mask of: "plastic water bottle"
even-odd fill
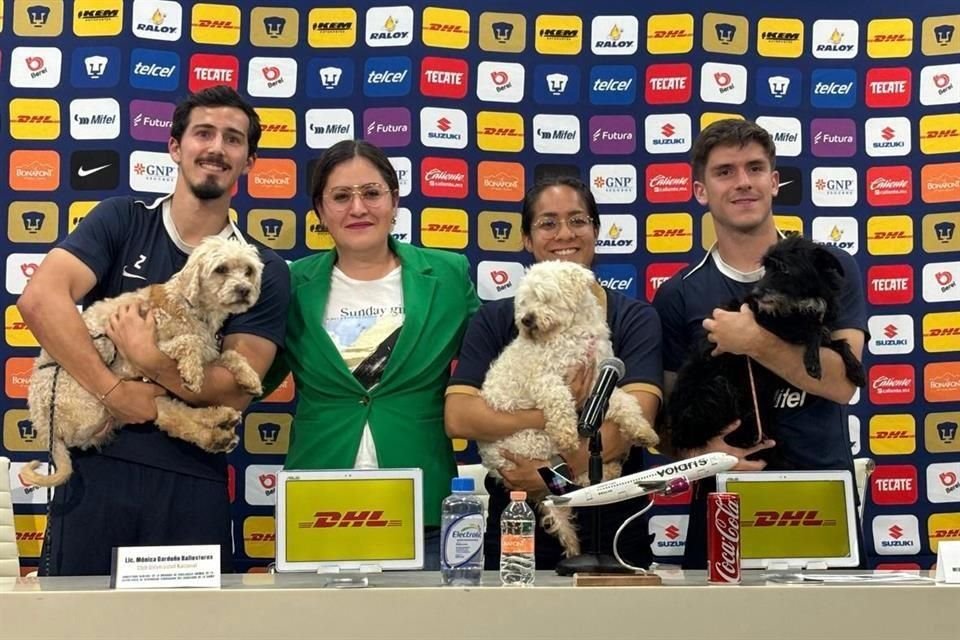
[[[474,479],[455,477],[451,484],[452,494],[443,500],[442,507],[442,524],[440,557],[442,585],[463,585],[468,586],[481,584],[484,561],[483,550],[485,522],[482,503],[478,496],[474,494]]]
[[[536,522],[534,512],[526,501],[526,493],[522,491],[511,491],[510,496],[511,501],[501,515],[501,543],[500,576],[502,584],[506,586],[525,586],[533,584],[535,577],[535,530]]]

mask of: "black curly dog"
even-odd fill
[[[829,328],[837,313],[837,299],[843,280],[843,269],[836,257],[823,247],[799,236],[791,236],[771,247],[763,258],[764,275],[744,299],[731,302],[726,308],[737,311],[745,302],[754,313],[758,324],[786,342],[805,346],[803,362],[809,376],[819,379],[822,375],[819,350],[822,345],[841,354],[847,378],[860,388],[866,384],[864,369],[844,339],[832,340]],[[675,449],[695,449],[703,446],[737,419],[741,421],[740,427],[725,438],[730,445],[746,448],[756,444],[760,439],[748,365],[752,371],[760,422],[765,436],[776,438],[774,394],[788,384],[775,374],[743,355],[725,354],[710,356],[715,346],[704,338],[680,369],[662,416],[661,430]],[[770,461],[778,457],[775,449],[761,452],[759,456]]]

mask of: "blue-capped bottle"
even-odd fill
[[[485,521],[482,502],[474,492],[474,479],[457,477],[452,479],[451,487],[452,493],[442,502],[442,521],[440,559],[442,585],[480,585],[484,562],[483,549]]]

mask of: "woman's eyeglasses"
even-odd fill
[[[565,220],[552,216],[540,218],[534,221],[532,225],[535,230],[544,235],[556,235],[559,231],[562,224],[564,224],[575,234],[583,233],[587,229],[593,227],[593,221],[589,216],[583,215],[575,215]]]
[[[326,198],[331,209],[338,211],[344,211],[351,206],[355,195],[359,197],[366,206],[375,208],[383,205],[387,197],[393,192],[382,184],[374,183],[362,185],[355,185],[351,187],[336,187],[326,192]]]

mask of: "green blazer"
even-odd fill
[[[324,328],[322,320],[329,293],[336,252],[331,251],[301,259],[291,264],[292,285],[285,348],[268,376],[267,387],[282,380],[288,370],[293,373],[298,400],[285,469],[352,469],[365,424],[369,423],[381,468],[420,467],[424,478],[424,524],[439,525],[441,500],[448,494],[456,465],[450,440],[446,437],[443,419],[444,394],[452,360],[456,357],[468,320],[479,305],[465,256],[451,252],[419,248],[395,242],[390,238],[390,248],[400,258],[405,320],[380,382],[369,392],[354,378]]]

